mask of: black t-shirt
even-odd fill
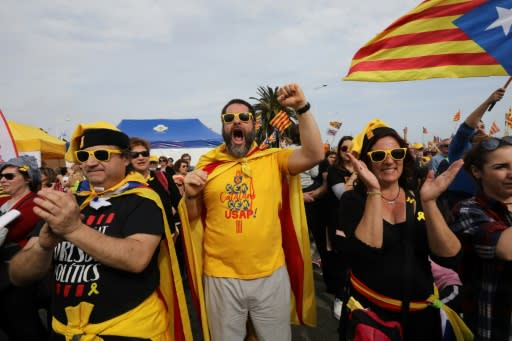
[[[52,314],[63,323],[67,321],[64,308],[68,306],[75,306],[84,300],[95,305],[89,320],[90,324],[104,321],[121,314],[137,306],[159,287],[159,271],[157,262],[158,248],[146,269],[139,273],[132,273],[103,265],[69,242],[63,241],[54,249],[54,266],[55,280],[52,304]],[[109,236],[123,238],[138,233],[157,235],[163,235],[163,217],[161,211],[153,201],[133,194],[110,198],[111,206],[104,206],[96,210],[88,206],[82,210],[83,222],[89,226]]]
[[[338,227],[340,222],[339,219],[340,219],[339,200],[334,193],[332,189],[334,185],[342,183],[345,184],[350,177],[352,173],[345,169],[341,169],[335,166],[331,166],[328,168],[327,179],[327,200],[329,212],[329,226]]]
[[[341,225],[347,237],[344,251],[349,258],[352,270],[356,276],[369,287],[380,293],[401,300],[404,269],[404,253],[400,230],[408,227],[406,223],[391,224],[383,220],[383,243],[382,248],[371,247],[354,237],[354,231],[362,217],[365,205],[365,198],[357,191],[347,191],[341,198],[340,207],[343,212],[350,212],[350,214],[343,214],[341,218]],[[432,293],[433,281],[430,264],[428,258],[430,252],[426,232],[426,222],[413,219],[410,227],[414,229],[413,238],[414,257],[412,262],[411,295],[412,300],[424,300]],[[415,200],[417,204],[416,212],[421,211],[419,200]]]
[[[433,291],[433,278],[428,257],[430,253],[424,220],[411,219],[410,225],[406,223],[390,224],[384,220],[383,227],[383,244],[381,248],[371,247],[354,237],[354,231],[362,217],[365,205],[365,197],[356,191],[347,191],[342,195],[340,206],[344,212],[352,212],[342,216],[342,227],[348,237],[343,244],[343,254],[349,257],[349,263],[355,276],[370,288],[383,295],[401,300],[403,296],[404,283],[408,283],[411,301],[424,301]],[[429,308],[409,314],[404,339],[409,340],[441,340],[439,310]],[[364,307],[372,309],[384,320],[401,320],[400,312],[393,312],[380,308],[353,289],[351,293]],[[409,228],[413,229],[412,238],[408,241],[413,244],[412,248],[411,273],[408,279],[404,280],[405,251],[402,243],[401,230]],[[422,210],[417,199],[415,217]],[[433,257],[437,262],[441,258]]]

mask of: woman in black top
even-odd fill
[[[409,174],[413,174],[413,160],[405,142],[396,131],[388,127],[381,120],[374,120],[353,140],[352,153],[357,155],[359,160],[350,153],[349,157],[358,177],[354,191],[345,192],[341,199],[340,210],[351,213],[341,215],[341,225],[348,238],[345,251],[352,269],[351,282],[351,294],[366,308],[372,309],[384,320],[401,321],[404,329],[404,340],[441,340],[440,313],[438,309],[430,307],[417,311],[401,310],[399,305],[393,309],[365,294],[355,285],[355,281],[359,281],[379,295],[401,301],[425,301],[433,292],[433,279],[428,258],[429,255],[439,263],[448,267],[458,254],[462,245],[446,224],[436,204],[436,199],[447,187],[461,167],[463,162],[456,162],[442,175],[436,178],[430,173],[422,187],[419,196],[411,191]]]

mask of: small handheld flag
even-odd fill
[[[461,113],[459,109],[454,115],[453,118],[453,122],[458,122],[461,118]]]
[[[292,123],[290,119],[289,118],[287,113],[283,111],[281,111],[275,115],[273,119],[269,122],[272,126],[279,130],[280,133],[284,133],[282,132],[289,127]]]

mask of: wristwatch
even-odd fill
[[[299,109],[295,110],[296,114],[301,115],[305,113],[310,110],[311,106],[309,102],[307,102],[305,106]]]

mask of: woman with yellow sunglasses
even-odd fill
[[[418,194],[414,192],[415,188],[411,181],[414,177],[414,161],[405,142],[396,131],[379,120],[374,120],[354,139],[348,157],[357,176],[354,190],[345,192],[340,200],[341,227],[346,236],[341,244],[351,269],[348,285],[349,294],[345,294],[344,302],[351,296],[364,307],[376,313],[382,320],[401,322],[404,340],[424,340],[433,341],[442,339],[440,310],[425,303],[428,298],[433,296],[433,278],[429,259],[430,255],[437,263],[453,267],[461,246],[457,238],[450,230],[436,205],[436,199],[446,188],[462,165],[459,161],[436,179],[430,174]],[[342,320],[346,320],[348,316],[345,310],[342,315]]]

